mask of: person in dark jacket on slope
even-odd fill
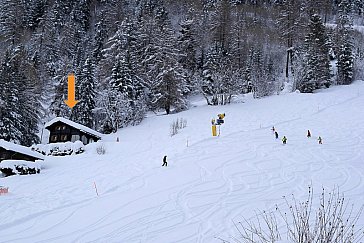
[[[311,136],[310,130],[308,130],[307,133],[307,138],[310,138]]]
[[[167,166],[167,156],[165,155],[163,159],[163,165],[161,166]]]

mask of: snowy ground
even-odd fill
[[[88,146],[86,154],[64,157],[47,157],[41,175],[0,177],[0,186],[9,187],[10,194],[0,196],[0,242],[154,242],[158,243],[179,242],[220,242],[216,237],[226,238],[237,233],[232,222],[253,216],[255,210],[272,209],[274,205],[283,203],[282,196],[293,193],[299,198],[306,197],[308,184],[313,184],[319,192],[322,186],[329,189],[339,186],[346,197],[357,204],[364,203],[364,82],[359,81],[350,86],[333,87],[315,94],[300,94],[294,93],[257,100],[246,98],[245,103],[219,107],[208,107],[201,102],[195,102],[196,106],[185,112],[167,116],[151,116],[139,126],[120,130],[118,134],[109,135],[105,137],[106,155],[97,155],[94,145]],[[226,112],[225,124],[221,128],[221,137],[212,137],[210,122],[220,112]],[[170,124],[177,118],[185,118],[189,124],[175,136],[169,137]],[[286,135],[289,143],[284,147],[280,140],[276,140],[270,130],[273,124],[281,136]],[[164,154],[168,155],[169,167],[161,167]],[[310,140],[304,136],[309,128],[313,136]],[[320,134],[323,138],[323,145],[318,145],[317,138]],[[96,183],[100,197],[96,196],[94,183]],[[118,135],[121,142],[115,142]],[[359,223],[364,226],[364,219]]]

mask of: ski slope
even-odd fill
[[[172,115],[152,115],[143,121],[141,125],[120,130],[117,134],[106,135],[104,139],[106,155],[98,155],[94,144],[87,146],[86,153],[74,156],[58,157],[47,157],[43,165],[44,169],[37,175],[0,178],[0,185],[9,187],[10,194],[0,196],[0,242],[151,242],[156,243],[181,242],[221,242],[217,237],[227,239],[237,233],[232,222],[255,216],[254,211],[274,208],[275,204],[283,204],[282,196],[294,193],[298,199],[306,198],[308,185],[312,184],[318,194],[322,186],[329,190],[337,186],[354,204],[361,205],[364,201],[364,82],[358,81],[349,86],[334,87],[314,94],[292,93],[255,100],[245,96],[244,103],[215,107],[206,106],[201,98],[193,101],[194,107],[187,111]],[[225,123],[221,128],[221,137],[212,137],[210,121],[219,113],[226,113]],[[169,134],[170,124],[177,118],[187,119],[187,127],[171,138]],[[275,139],[271,129],[274,124],[281,138],[284,134],[288,140],[286,145]],[[161,167],[163,155],[168,155],[168,167]],[[323,145],[318,145],[317,136],[323,137]],[[311,130],[312,138],[306,138],[307,129]],[[96,184],[99,196],[95,192],[94,183]],[[115,142],[118,136],[121,142]],[[359,224],[364,225],[363,218]]]

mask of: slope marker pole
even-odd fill
[[[99,196],[96,184],[94,181],[94,186],[97,196]]]

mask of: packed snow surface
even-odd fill
[[[103,144],[107,154],[97,155],[96,150],[100,143],[88,145],[84,154],[61,157],[45,157],[40,175],[14,176],[0,179],[0,186],[9,187],[9,193],[0,197],[0,242],[153,242],[157,243],[180,242],[221,242],[218,238],[230,239],[238,234],[232,223],[254,216],[255,211],[273,209],[276,204],[283,205],[282,196],[294,194],[297,199],[306,199],[308,185],[313,185],[318,195],[322,187],[330,191],[337,185],[349,200],[357,205],[364,203],[364,82],[358,81],[352,85],[335,87],[312,94],[293,93],[254,100],[246,96],[243,103],[214,107],[204,105],[203,99],[193,101],[194,107],[187,111],[172,115],[151,115],[138,126],[122,129],[116,134],[105,136]],[[211,120],[219,113],[225,113],[226,117],[219,137],[211,137]],[[187,119],[187,127],[180,130],[177,135],[170,137],[170,125],[178,118]],[[282,145],[281,139],[276,140],[271,130],[274,124],[281,138],[284,134],[288,138],[287,145]],[[164,154],[168,156],[168,167],[161,167]],[[312,138],[306,138],[307,128],[311,130]],[[324,139],[320,146],[317,141],[318,135]],[[358,225],[364,225],[362,218]]]

